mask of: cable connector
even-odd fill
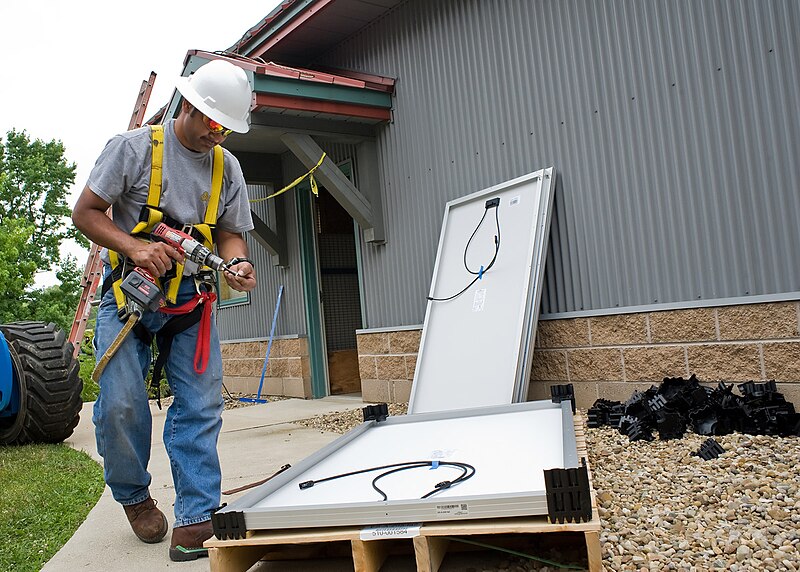
[[[300,490],[304,490],[312,487],[315,485],[315,481],[311,480],[307,481],[306,481],[299,483],[299,486]]]
[[[435,489],[440,490],[447,489],[451,487],[452,486],[452,482],[448,480],[439,483],[435,485]]]
[[[501,198],[497,197],[496,198],[488,199],[485,204],[485,207],[488,211],[488,209],[498,207],[500,203],[500,199]]]

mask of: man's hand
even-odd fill
[[[237,258],[246,258],[248,252],[247,245],[241,233],[233,233],[217,228],[217,247],[219,256],[227,261]],[[230,267],[234,274],[239,272],[239,276],[235,276],[227,272],[223,272],[226,281],[232,289],[243,292],[248,292],[252,290],[256,287],[256,278],[254,269],[251,263],[245,261],[241,261]]]
[[[178,249],[165,243],[159,242],[148,243],[137,241],[140,244],[128,250],[127,255],[136,265],[148,271],[155,276],[162,277],[167,271],[173,267],[173,261],[184,262],[184,256]]]
[[[232,289],[243,292],[248,292],[253,290],[256,285],[256,278],[254,268],[249,262],[243,261],[231,266],[230,269],[234,274],[227,272],[223,272],[226,281]],[[238,273],[238,276],[233,275]]]

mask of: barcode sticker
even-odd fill
[[[421,525],[419,522],[414,524],[401,524],[381,525],[363,528],[360,532],[360,539],[364,541],[394,538],[411,538],[419,536]]]
[[[450,504],[436,505],[436,513],[437,517],[452,517],[465,516],[469,515],[468,503],[454,503]]]

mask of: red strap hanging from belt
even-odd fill
[[[211,314],[213,309],[213,304],[217,299],[216,293],[212,292],[204,292],[196,294],[198,295],[182,305],[170,308],[166,307],[159,309],[163,313],[173,315],[177,315],[186,314],[194,311],[201,304],[203,304],[201,317],[199,323],[198,335],[194,360],[194,371],[199,374],[203,373],[206,369],[210,353]]]

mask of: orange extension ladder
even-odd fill
[[[89,317],[93,299],[101,279],[102,263],[100,256],[101,247],[92,242],[89,255],[80,285],[82,291],[68,339],[74,346],[74,357],[77,357],[80,351],[80,343],[84,335]],[[128,130],[136,129],[142,125],[146,109],[156,77],[156,72],[151,72],[149,79],[142,82],[136,103],[129,123]]]

